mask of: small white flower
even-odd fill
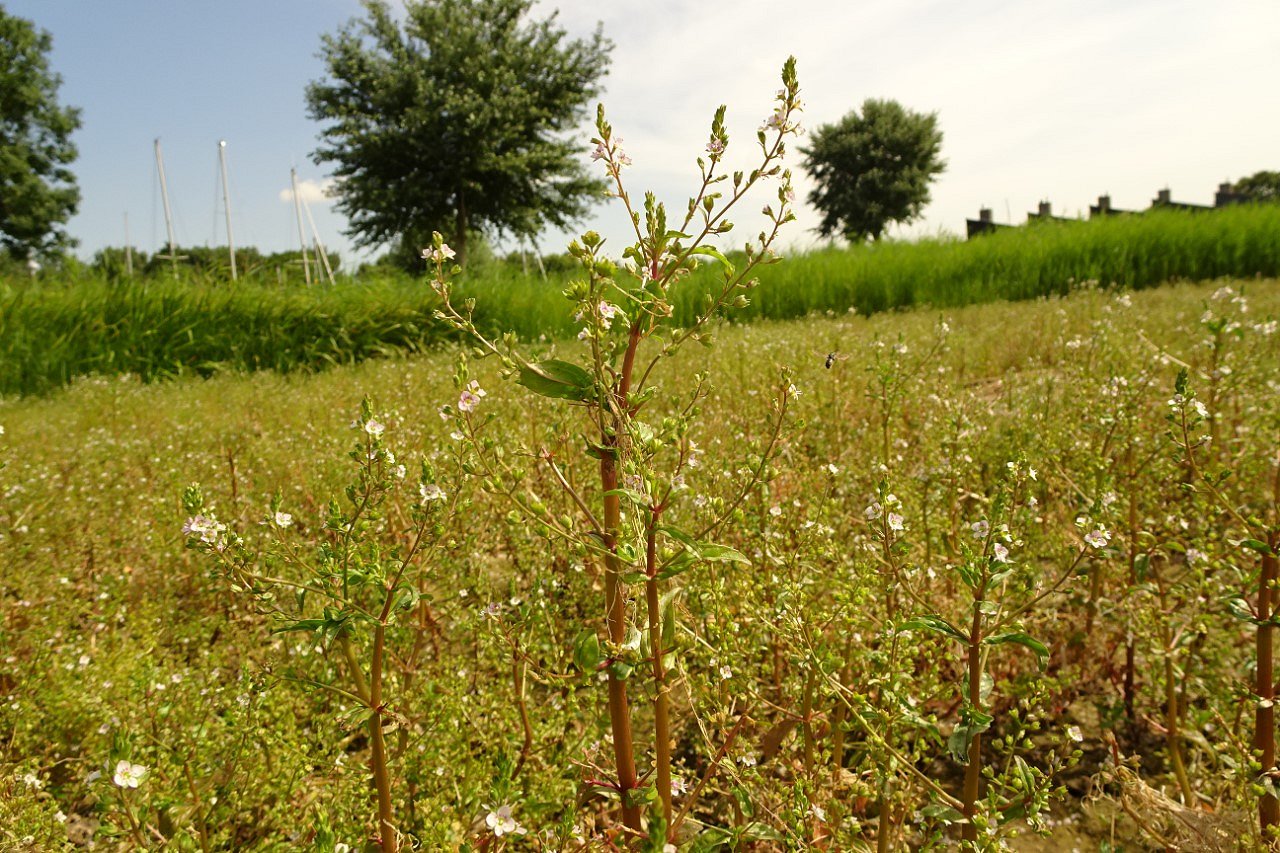
[[[971,533],[974,539],[981,541],[986,539],[989,531],[989,522],[984,519],[970,524]]]
[[[1008,564],[1010,561],[1008,548],[1004,545],[998,542],[993,544],[993,557],[996,562]]]
[[[1084,735],[1078,726],[1072,725],[1067,728],[1066,731],[1067,736],[1073,741],[1079,743],[1084,741]]]
[[[733,673],[731,667],[724,665],[720,667],[718,671],[721,678],[726,679],[726,680],[732,678]]]
[[[434,483],[422,483],[419,488],[419,493],[423,502],[440,501],[446,499],[446,493],[440,486]]]
[[[1094,548],[1099,549],[1105,546],[1111,538],[1111,533],[1102,527],[1098,528],[1084,536],[1085,542]]]
[[[28,772],[21,777],[21,781],[27,786],[38,790],[43,787],[43,782],[34,773]]]
[[[782,510],[780,506],[774,504],[769,510],[769,514],[774,517],[780,517],[782,514]]]
[[[381,436],[385,430],[385,425],[371,417],[363,426],[365,432],[372,437],[377,438]]]
[[[487,814],[485,822],[496,837],[513,834],[522,835],[527,831],[512,816],[512,809],[510,805],[505,804]]]
[[[814,818],[815,818],[820,822],[826,822],[826,815],[825,810],[816,804],[812,804],[810,811]]]
[[[292,514],[280,511],[274,513],[274,521],[275,525],[281,528],[287,528],[293,524],[293,519]]]
[[[880,517],[883,510],[882,506],[878,501],[874,501],[864,509],[864,517],[869,520],[873,520]]]
[[[438,251],[434,247],[423,249],[421,255],[423,259],[433,263],[440,263],[454,258],[456,255],[455,251],[446,244],[442,244]]]
[[[894,531],[902,531],[904,528],[904,518],[900,513],[890,512],[887,518],[889,528]]]
[[[1204,553],[1198,549],[1194,548],[1187,548],[1185,552],[1185,557],[1188,564],[1193,565],[1201,560],[1205,557]]]
[[[145,766],[132,763],[126,760],[120,760],[116,766],[113,778],[114,783],[121,788],[137,788],[148,772]]]

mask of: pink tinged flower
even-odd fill
[[[598,312],[601,318],[601,324],[604,329],[609,329],[614,318],[618,317],[621,313],[621,309],[614,305],[606,301],[601,301],[597,307]]]
[[[145,766],[132,763],[126,760],[120,760],[116,766],[113,781],[120,788],[137,788],[148,772]]]
[[[425,483],[420,485],[419,491],[421,498],[424,502],[439,501],[446,499],[446,492],[438,485],[433,483],[427,484]]]
[[[293,518],[291,514],[286,512],[276,511],[273,520],[276,526],[283,528],[287,528],[293,524]]]
[[[385,430],[385,425],[375,419],[371,419],[365,422],[363,426],[365,432],[372,437],[377,438],[381,436]]]
[[[480,387],[478,381],[472,380],[462,391],[457,406],[458,410],[464,412],[470,412],[474,410],[482,398],[486,396],[486,392]]]
[[[455,258],[457,253],[446,244],[442,244],[438,250],[433,247],[422,250],[422,258],[433,263],[440,263]]]
[[[890,512],[887,518],[888,524],[890,529],[896,531],[902,531],[904,528],[904,517],[898,513]]]
[[[876,501],[874,501],[864,509],[864,516],[869,520],[873,520],[880,517],[882,513],[882,507],[880,503]]]
[[[198,537],[203,543],[217,545],[220,541],[220,535],[226,530],[226,526],[212,517],[206,517],[202,515],[196,515],[185,522],[183,526],[183,533],[190,537]]]
[[[1004,545],[1000,543],[995,543],[993,546],[993,558],[996,562],[1006,564],[1010,562],[1008,548]]]
[[[970,524],[971,533],[974,539],[981,540],[985,540],[989,530],[989,523],[985,519]]]
[[[485,823],[497,838],[505,835],[522,835],[527,831],[512,816],[512,807],[508,805],[503,805],[486,816]]]
[[[722,139],[717,137],[712,139],[706,146],[706,152],[714,156],[722,154],[725,149],[725,143]]]
[[[1094,548],[1099,549],[1105,546],[1111,538],[1111,533],[1104,528],[1100,527],[1095,530],[1085,535],[1084,538],[1085,542]]]
[[[604,143],[600,142],[596,146],[591,155],[592,161],[597,161],[608,158],[608,150]]]

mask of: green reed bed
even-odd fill
[[[422,351],[449,334],[433,318],[437,298],[420,279],[387,276],[311,288],[160,279],[121,283],[98,277],[0,284],[0,395],[42,393],[82,375],[133,373],[147,380],[228,370],[313,370],[369,358]],[[1168,281],[1280,275],[1280,205],[1257,205],[1200,213],[1166,211],[1087,222],[1051,223],[1003,231],[972,241],[941,239],[815,250],[762,269],[749,306],[732,312],[736,320],[795,318],[816,312],[869,313],[920,305],[951,306],[1061,294],[1086,280],[1138,289]],[[528,276],[500,264],[458,282],[458,296],[477,298],[476,325],[489,333],[510,329],[526,340],[576,334],[578,328],[558,309],[566,278]],[[695,317],[708,289],[720,280],[713,264],[702,269],[672,292],[677,324]]]

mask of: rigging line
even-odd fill
[[[211,233],[212,237],[211,244],[206,244],[216,248],[218,244],[219,218],[219,205],[220,187],[221,183],[220,178],[220,165],[215,157],[213,176],[213,213]]]
[[[159,201],[158,174],[154,160],[150,165],[150,170],[152,187],[151,206],[151,248],[152,254],[157,253],[158,239],[158,235],[157,208]]]

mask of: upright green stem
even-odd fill
[[[383,853],[395,853],[399,850],[398,835],[395,825],[391,799],[391,789],[386,746],[382,725],[382,688],[383,684],[382,667],[385,644],[385,622],[381,620],[375,628],[374,651],[371,669],[369,694],[370,702],[370,716],[369,721],[372,751],[372,764],[379,809],[379,833]],[[385,620],[388,607],[384,607],[383,620]],[[391,597],[389,592],[387,599],[389,604]]]
[[[348,637],[344,635],[339,638],[339,644],[358,695],[370,709],[369,728],[372,754],[371,765],[379,808],[379,834],[383,853],[397,853],[399,848],[390,795],[390,779],[387,767],[387,752],[381,724],[381,697],[382,691],[381,660],[385,637],[385,628],[380,623],[375,633],[375,656],[370,680],[367,681]]]
[[[1181,708],[1178,695],[1175,664],[1174,659],[1175,650],[1171,630],[1164,628],[1164,661],[1166,718],[1165,722],[1166,734],[1166,749],[1171,766],[1185,803],[1190,806],[1194,801],[1194,793],[1190,781],[1182,751],[1181,722]]]
[[[1138,521],[1138,511],[1136,481],[1136,472],[1132,444],[1127,451],[1128,475],[1128,551],[1127,558],[1128,566],[1126,595],[1131,595],[1137,586],[1137,567],[1138,545],[1137,539]],[[1125,664],[1123,690],[1123,699],[1126,717],[1132,730],[1137,721],[1135,708],[1136,650],[1135,638],[1131,630],[1125,638]]]
[[[604,536],[606,548],[605,568],[606,625],[611,645],[617,649],[625,642],[626,624],[626,590],[621,578],[623,566],[616,555],[617,537],[621,514],[619,497],[615,494],[606,494],[618,488],[617,462],[611,454],[604,453],[600,461],[600,472],[604,498]],[[632,730],[626,683],[610,669],[608,676],[609,709],[618,786],[622,798],[623,822],[628,829],[636,833],[643,832],[640,806],[633,802],[637,781],[633,749]],[[616,440],[609,437],[606,447],[616,446]]]
[[[669,718],[669,692],[664,659],[665,651],[662,644],[662,623],[661,604],[656,573],[657,568],[656,551],[656,529],[661,510],[656,508],[652,511],[646,535],[646,565],[648,576],[646,583],[646,595],[648,622],[652,655],[655,726],[656,783],[668,832],[672,829],[673,818],[671,772],[672,737]]]
[[[985,597],[986,588],[985,581],[978,589],[975,599],[968,648],[968,704],[973,711],[981,712],[982,644],[982,618],[981,605]],[[963,807],[962,812],[966,820],[962,837],[967,841],[976,843],[978,837],[975,816],[982,768],[981,733],[975,733],[970,743],[962,797]]]

